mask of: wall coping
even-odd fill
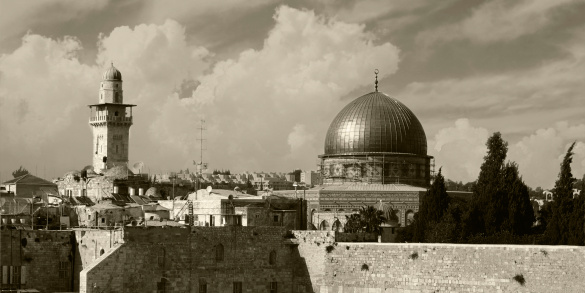
[[[489,248],[520,249],[532,249],[567,250],[581,250],[585,253],[585,246],[577,246],[555,245],[522,245],[500,244],[464,244],[442,243],[389,243],[367,242],[336,242],[339,244],[354,246],[386,246],[391,247],[396,246],[419,247],[437,246],[440,247],[465,248],[474,248],[478,249]]]

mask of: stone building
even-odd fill
[[[358,97],[341,110],[333,120],[327,132],[324,148],[325,153],[319,156],[319,176],[322,183],[310,189],[293,191],[274,191],[276,195],[298,198],[302,197],[307,203],[306,217],[309,229],[331,230],[342,231],[348,215],[355,213],[363,206],[383,207],[386,214],[395,211],[402,226],[408,225],[419,208],[419,200],[425,193],[430,183],[433,164],[433,158],[427,155],[427,143],[424,130],[418,119],[405,105],[383,93],[377,91],[377,80],[376,91]]]
[[[40,193],[45,193],[58,190],[56,184],[41,178],[35,176],[30,174],[26,174],[16,178],[3,182],[0,187],[4,193],[12,193],[14,196],[22,198],[32,198]]]
[[[163,207],[171,211],[171,219],[175,219],[181,223],[189,224],[189,203],[191,203],[193,211],[194,226],[228,226],[232,225],[243,226],[272,226],[285,227],[289,229],[305,229],[302,205],[301,201],[273,195],[255,196],[232,190],[212,189],[202,189],[190,194],[185,200],[159,200],[158,203]]]

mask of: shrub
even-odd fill
[[[522,286],[526,285],[525,284],[525,280],[523,276],[523,274],[517,274],[512,278],[516,281]]]
[[[330,245],[326,246],[326,251],[327,253],[331,253],[334,249],[334,246],[333,245]]]

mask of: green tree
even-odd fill
[[[29,174],[29,171],[25,168],[22,166],[20,166],[19,169],[16,170],[12,172],[12,176],[15,178],[20,177],[24,175]]]
[[[381,233],[380,225],[388,220],[384,216],[384,211],[379,210],[372,206],[365,206],[360,208],[359,213],[346,216],[346,222],[344,230],[345,232],[356,233],[354,232]]]
[[[503,213],[506,213],[506,219],[498,231],[506,230],[516,235],[521,235],[529,233],[532,226],[535,220],[533,207],[530,201],[529,189],[528,188],[519,175],[517,163],[508,163],[504,169],[503,176],[502,188],[508,200],[507,207],[503,209]]]
[[[425,242],[425,232],[427,229],[427,225],[432,222],[435,223],[439,222],[443,216],[449,205],[449,198],[446,190],[444,178],[442,174],[442,169],[440,168],[430,188],[422,199],[418,214],[417,220],[414,224],[413,241],[418,242]]]
[[[575,180],[571,172],[571,166],[573,155],[573,149],[576,143],[573,143],[568,149],[560,166],[560,171],[553,190],[554,196],[554,200],[549,203],[550,207],[550,217],[546,224],[546,229],[544,233],[544,239],[545,243],[554,245],[558,244],[563,245],[570,244],[569,239],[574,238],[571,236],[572,232],[570,229],[570,219],[574,210],[574,202],[572,196],[572,191],[573,183]]]
[[[371,233],[380,233],[381,231],[380,225],[386,221],[383,211],[379,210],[372,206],[369,206],[360,208],[360,215],[364,229],[364,232]]]
[[[353,233],[359,232],[363,229],[362,228],[361,218],[359,214],[356,213],[354,214],[344,216],[346,217],[346,223],[344,227],[344,232]]]
[[[464,222],[463,229],[466,236],[479,233],[485,233],[487,228],[498,224],[500,220],[498,217],[501,212],[501,208],[508,199],[500,198],[503,195],[499,192],[500,188],[500,179],[507,153],[507,143],[502,138],[500,132],[495,132],[488,140],[486,144],[488,150],[481,167],[478,179],[473,191],[474,193],[470,209],[466,212]]]
[[[569,222],[569,231],[572,231],[568,236],[568,244],[575,245],[585,245],[585,174],[584,174],[580,185],[581,193],[573,199],[573,211],[570,217]]]

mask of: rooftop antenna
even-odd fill
[[[375,91],[378,92],[378,76],[379,70],[377,69],[374,70],[375,76]]]
[[[196,166],[196,168],[199,173],[203,173],[203,169],[207,169],[207,163],[204,163],[203,160],[204,143],[205,140],[203,136],[203,131],[207,129],[204,127],[205,121],[206,120],[201,119],[201,124],[199,128],[200,132],[200,138],[196,140],[200,141],[200,161],[198,162],[193,161]]]

